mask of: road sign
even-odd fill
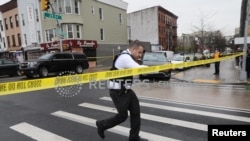
[[[55,14],[47,12],[44,12],[44,17],[51,18],[55,19],[62,20],[62,16],[60,15]]]

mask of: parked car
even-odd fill
[[[169,60],[167,58],[166,54],[163,52],[145,52],[145,53],[142,60],[142,64],[148,66],[153,66],[157,65],[170,64]],[[167,69],[169,70],[163,70],[159,72],[143,74],[140,74],[139,77],[141,79],[151,78],[152,79],[160,79],[169,80],[171,77],[171,69]]]
[[[54,54],[49,53],[41,56],[37,61],[25,62],[20,64],[20,71],[25,75],[30,78],[36,76],[34,75],[39,75],[39,77],[47,77],[49,73],[58,73],[66,71],[73,71],[79,74],[83,72],[83,70],[89,68],[88,60],[85,54],[81,53],[52,53]]]
[[[152,51],[155,52],[161,52],[166,53],[166,56],[168,60],[172,60],[170,59],[174,56],[174,52],[172,51],[168,51],[162,50],[160,51]]]
[[[174,55],[171,60],[172,65],[173,64],[177,64],[187,62],[192,61],[192,57],[190,56],[185,56],[181,55],[177,54],[179,55]],[[175,68],[178,69],[184,69],[184,67],[177,67],[179,68]]]
[[[15,76],[16,75],[21,75],[19,69],[19,63],[15,61],[8,59],[0,59],[0,73],[1,77],[3,75]]]

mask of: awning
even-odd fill
[[[40,45],[32,45],[24,47],[23,46],[23,50],[26,51],[37,50],[41,50],[41,49]]]
[[[21,47],[8,47],[6,51],[8,52],[12,52],[19,51],[23,48]]]

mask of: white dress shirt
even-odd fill
[[[128,54],[122,54],[118,57],[114,65],[118,70],[131,68],[146,67],[148,66],[143,65],[139,65],[129,54],[132,54],[131,53],[128,48],[127,50],[126,50],[125,50],[121,53],[130,53]],[[120,89],[120,84],[117,82],[109,81],[109,83],[108,88],[111,89]],[[126,86],[126,88],[131,88],[131,84],[130,86]]]

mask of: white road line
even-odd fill
[[[171,103],[184,105],[193,106],[207,108],[213,109],[217,109],[227,111],[232,111],[244,113],[250,113],[250,110],[248,109],[237,108],[227,107],[218,106],[210,105],[195,103],[186,102],[182,101],[178,101],[166,99],[162,100],[164,99],[150,97],[142,96],[138,97],[141,99],[154,101],[167,103]]]
[[[250,118],[246,117],[232,115],[216,113],[212,112],[201,111],[197,110],[188,109],[184,108],[180,108],[168,106],[155,104],[148,103],[142,102],[140,102],[140,105],[146,107],[159,109],[164,110],[168,110],[173,111],[186,113],[200,115],[212,117],[219,118],[227,119],[231,120],[235,120],[245,122],[250,122]],[[101,98],[102,100],[111,101],[111,98],[107,97],[103,97]]]
[[[23,122],[18,124],[17,124],[10,127],[12,129],[29,137],[35,140],[40,141],[72,141],[70,140],[65,138],[57,135],[53,133],[47,131],[32,125],[25,122]]]
[[[141,114],[141,118],[143,119],[150,120],[156,122],[160,122],[162,123],[175,125],[198,130],[207,131],[207,125],[191,122],[180,120],[158,116],[142,113]],[[117,113],[116,109],[111,107],[104,106],[88,103],[81,103],[83,104],[79,104],[79,106],[93,109],[98,110],[114,113]]]
[[[66,119],[83,124],[94,127],[96,127],[95,123],[96,121],[97,120],[93,119],[78,115],[62,111],[57,111],[53,113],[50,114],[52,115]],[[140,131],[140,136],[149,140],[150,141],[178,141],[175,139],[166,137],[150,133],[142,131]],[[116,126],[108,130],[109,131],[118,134],[126,136],[129,136],[129,130],[131,129],[124,127],[120,126]]]

